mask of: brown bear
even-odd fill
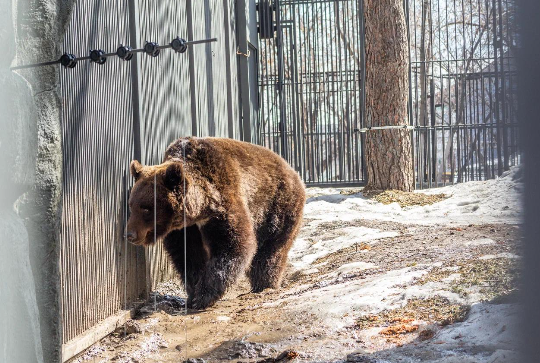
[[[212,305],[223,296],[226,290],[243,272],[247,272],[253,292],[279,287],[286,264],[288,252],[300,228],[305,200],[305,188],[299,176],[280,156],[263,147],[230,139],[216,138],[180,138],[167,147],[162,165],[144,166],[134,159],[131,164],[131,173],[136,180],[129,199],[130,215],[125,235],[133,243],[143,245],[153,244],[156,238],[164,237],[164,246],[186,286],[188,297],[188,306],[194,309],[203,309]]]

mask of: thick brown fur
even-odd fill
[[[136,181],[129,200],[131,213],[127,228],[127,236],[133,243],[146,245],[154,242],[154,237],[164,237],[164,245],[176,268],[187,286],[188,304],[194,309],[203,309],[214,304],[237,279],[243,272],[247,272],[254,293],[269,288],[276,288],[280,286],[289,251],[301,225],[305,196],[304,185],[296,172],[280,157],[268,149],[248,143],[228,139],[214,138],[180,138],[167,148],[163,164],[153,166],[143,166],[137,161],[132,162],[131,171]],[[186,240],[187,257],[184,265],[184,236]],[[156,194],[156,206],[154,215],[154,179]],[[154,232],[154,218],[157,226]]]

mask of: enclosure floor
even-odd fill
[[[327,218],[335,208],[346,208],[348,202],[360,203],[350,210],[361,211],[363,203],[377,209],[378,203],[364,198],[355,191],[311,190],[306,210],[304,227],[290,255],[290,265],[282,289],[258,294],[249,293],[248,281],[242,280],[215,306],[206,311],[177,316],[159,311],[136,320],[142,332],[126,335],[116,333],[104,339],[74,360],[81,362],[181,362],[186,358],[203,358],[205,362],[257,362],[290,350],[298,353],[298,362],[516,362],[517,337],[515,319],[518,309],[515,299],[516,278],[519,274],[520,244],[519,225],[503,223],[509,219],[507,214],[483,224],[481,216],[471,217],[466,224],[466,214],[491,209],[519,212],[516,205],[482,204],[471,191],[469,198],[481,207],[470,209],[469,204],[458,201],[465,212],[445,223],[429,218],[429,211],[438,211],[436,205],[403,209],[405,217],[387,221],[381,213]],[[519,197],[516,181],[499,179],[483,186],[471,185],[468,190],[498,190],[506,187],[509,201]],[[449,198],[441,203],[455,203],[465,185],[447,191]],[[171,283],[165,285],[163,293],[185,295]],[[433,222],[423,224],[417,214],[423,213]],[[321,203],[327,203],[328,215],[320,215]],[[406,223],[406,214],[419,223]]]

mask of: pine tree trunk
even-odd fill
[[[365,0],[366,74],[366,126],[407,125],[408,121],[407,109],[409,90],[408,70],[409,66],[407,34],[407,29],[403,5],[403,0]],[[366,132],[365,143],[365,156],[368,180],[366,188],[378,190],[394,189],[411,192],[414,188],[414,176],[410,130],[384,129]]]

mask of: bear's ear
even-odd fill
[[[130,165],[130,171],[136,182],[140,177],[142,172],[143,167],[141,163],[137,160],[133,160]]]
[[[183,187],[183,175],[182,166],[177,162],[172,162],[167,168],[165,172],[164,179],[164,184],[169,190],[173,191],[179,189]]]

